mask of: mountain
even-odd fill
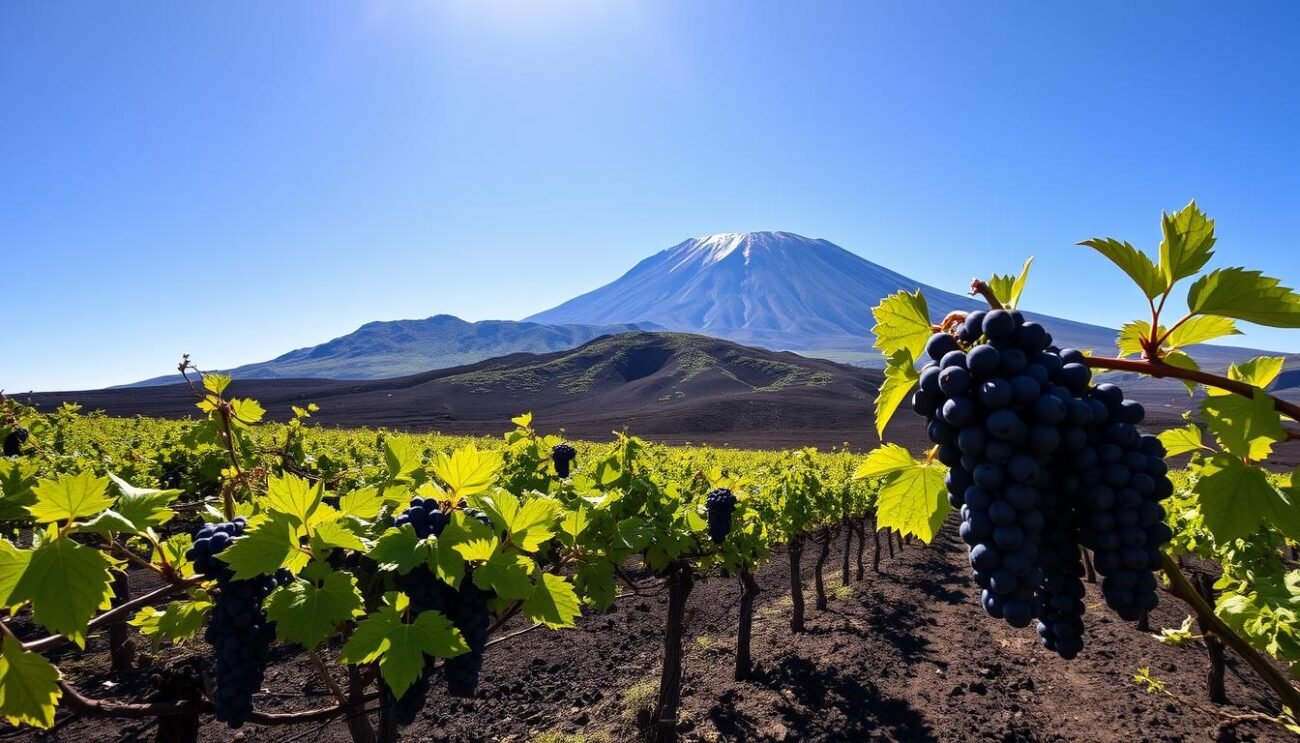
[[[934,322],[953,310],[972,310],[982,305],[975,300],[917,282],[827,241],[785,232],[722,233],[688,240],[641,261],[619,279],[525,320],[546,323],[615,323],[652,322],[670,330],[706,334],[748,344],[815,355],[852,363],[880,364],[881,360],[871,347],[872,308],[884,297],[900,290],[923,290]],[[1114,354],[1116,330],[1025,312],[1048,327],[1058,344]],[[1259,352],[1215,346],[1200,346],[1195,353],[1206,367],[1219,368]]]
[[[651,323],[603,324],[545,324],[533,322],[501,321],[469,322],[444,314],[423,319],[367,323],[354,332],[319,345],[295,350],[268,361],[238,367],[225,372],[239,379],[315,378],[336,379],[373,379],[394,377],[477,362],[486,359],[518,352],[542,353],[570,349],[600,336],[639,330],[653,330],[659,327]],[[180,382],[176,373],[125,386],[148,386]]]
[[[836,445],[848,441],[864,447],[871,428],[871,405],[882,377],[878,370],[847,366],[795,354],[746,347],[713,337],[665,332],[634,332],[598,338],[574,349],[546,354],[518,353],[473,364],[393,379],[346,381],[235,378],[228,394],[259,399],[273,420],[289,417],[290,407],[316,401],[322,408],[311,420],[326,425],[366,425],[460,433],[498,433],[510,427],[509,417],[532,410],[538,428],[549,431],[563,428],[576,437],[608,439],[611,431],[624,429],[661,440],[713,441],[762,446]],[[178,417],[198,415],[193,394],[182,385],[33,394],[20,399],[49,410],[66,401],[119,416],[140,415]]]

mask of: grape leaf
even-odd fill
[[[127,534],[133,534],[143,531],[129,519],[112,509],[106,509],[87,521],[77,523],[73,531],[77,533],[91,533],[107,535],[116,533]]]
[[[1168,348],[1180,348],[1201,343],[1210,340],[1231,335],[1240,335],[1241,331],[1237,329],[1235,322],[1230,318],[1213,315],[1198,315],[1188,319],[1169,333],[1165,341]]]
[[[343,572],[332,572],[325,575],[318,586],[311,581],[299,579],[278,588],[266,599],[265,607],[268,618],[275,622],[277,636],[284,641],[298,644],[310,651],[333,634],[337,626],[355,617],[365,615],[362,598],[358,590],[355,577]]]
[[[274,573],[282,567],[294,573],[300,572],[310,559],[310,555],[301,549],[299,539],[300,531],[292,516],[273,512],[270,516],[251,524],[242,537],[238,538],[217,557],[233,567],[235,579],[241,580]]]
[[[1216,470],[1197,479],[1192,490],[1200,508],[1204,524],[1218,543],[1224,544],[1232,540],[1251,536],[1265,523],[1293,539],[1300,539],[1300,503],[1295,492],[1284,492],[1273,486],[1262,469],[1248,466],[1236,458],[1220,456],[1213,459]]]
[[[27,508],[38,523],[61,522],[97,514],[112,505],[113,501],[107,494],[108,478],[95,477],[92,471],[87,470],[74,475],[60,475],[57,480],[41,480],[32,488],[37,500]]]
[[[1181,279],[1194,275],[1201,270],[1213,255],[1214,235],[1214,220],[1208,219],[1193,201],[1174,215],[1162,214],[1162,229],[1163,237],[1160,247],[1160,269],[1165,278],[1167,286],[1172,286]]]
[[[479,588],[494,591],[498,598],[509,601],[528,599],[533,590],[533,586],[529,578],[533,565],[532,561],[523,555],[506,552],[496,552],[488,560],[473,571],[473,581]]]
[[[389,473],[389,479],[396,481],[407,480],[421,466],[421,453],[415,441],[410,437],[401,437],[393,436],[385,439],[385,459]]]
[[[877,528],[891,528],[904,535],[914,535],[927,543],[932,541],[951,507],[947,501],[943,467],[932,463],[921,463],[913,462],[909,468],[897,470],[886,478],[878,496],[877,515]]]
[[[114,505],[114,510],[140,530],[161,526],[169,521],[175,516],[175,512],[168,506],[184,492],[180,490],[161,490],[135,487],[110,472],[108,476],[116,486],[121,494]]]
[[[565,545],[573,548],[590,524],[590,510],[584,505],[580,504],[578,508],[566,513],[560,524],[561,532],[561,538]]]
[[[434,472],[450,490],[453,498],[464,498],[487,490],[496,479],[502,466],[501,455],[496,452],[479,452],[477,448],[471,444],[450,454],[440,453],[432,468]]]
[[[35,504],[36,498],[32,488],[38,481],[39,468],[36,462],[0,457],[0,521],[11,521],[25,519],[29,516],[28,506]]]
[[[234,422],[244,425],[250,425],[260,422],[265,414],[265,410],[258,401],[251,399],[235,399],[230,401],[231,410]]]
[[[8,607],[15,603],[11,600],[14,590],[31,560],[32,551],[19,549],[6,539],[0,538],[0,609]]]
[[[463,540],[456,543],[453,548],[466,562],[479,562],[489,560],[497,551],[501,541],[496,537]]]
[[[325,522],[316,527],[312,536],[312,544],[326,549],[333,548],[340,548],[351,551],[364,552],[366,548],[365,542],[354,532],[341,522]]]
[[[1199,366],[1192,357],[1180,350],[1173,350],[1166,353],[1163,359],[1166,364],[1179,368],[1194,371],[1199,371]],[[1188,391],[1189,395],[1194,394],[1199,384],[1194,381],[1183,379],[1178,379]]]
[[[1232,363],[1226,375],[1231,379],[1242,382],[1261,389],[1266,389],[1274,382],[1283,369],[1286,359],[1282,357],[1270,357],[1260,356],[1241,363]]]
[[[608,607],[613,601],[615,597],[614,564],[607,560],[600,560],[595,562],[579,563],[575,577],[575,587],[593,607],[603,610]]]
[[[421,541],[410,524],[405,524],[400,527],[389,530],[379,538],[367,555],[379,564],[380,569],[406,574],[419,565],[426,563],[432,554],[433,546],[429,541]]]
[[[574,621],[580,612],[578,599],[573,587],[570,583],[560,576],[548,573],[542,573],[530,596],[526,600],[522,609],[524,615],[536,623],[543,624],[553,629],[573,627]]]
[[[13,726],[24,724],[47,730],[53,725],[57,704],[63,693],[58,686],[60,673],[50,662],[40,655],[23,649],[21,643],[12,637],[5,637],[0,655],[0,711]]]
[[[1251,397],[1234,394],[1206,397],[1201,404],[1202,417],[1224,451],[1237,456],[1259,461],[1267,458],[1271,454],[1272,444],[1286,439],[1280,416],[1275,409],[1272,400],[1263,392],[1258,391]]]
[[[1016,306],[1025,286],[1033,258],[1027,260],[1018,276],[994,274],[987,283],[994,295],[1005,308],[1013,310]]]
[[[9,601],[15,602],[28,600],[32,602],[34,619],[52,632],[63,634],[84,650],[86,625],[96,612],[110,607],[113,594],[110,573],[111,562],[101,551],[79,544],[65,535],[45,540],[31,554],[29,563],[13,590]]]
[[[915,358],[919,357],[933,332],[926,301],[920,289],[912,293],[901,291],[884,298],[872,311],[876,324],[872,329],[874,340],[873,344],[884,356],[889,357],[904,348]]]
[[[1130,276],[1148,299],[1153,299],[1162,295],[1169,286],[1160,269],[1147,255],[1128,243],[1109,238],[1095,238],[1078,243],[1096,250]]]
[[[373,486],[353,490],[341,496],[339,500],[339,510],[345,515],[368,521],[377,517],[385,501],[385,495]]]
[[[884,381],[875,399],[875,418],[878,437],[882,439],[885,427],[896,411],[899,405],[906,401],[919,376],[913,357],[907,349],[899,349],[890,356],[886,364]]]
[[[490,515],[504,526],[514,544],[524,551],[533,552],[555,535],[554,527],[560,513],[559,502],[540,497],[534,497],[521,504],[517,497],[506,491],[497,491],[495,495],[479,497],[478,501]]]
[[[155,650],[160,647],[164,638],[179,645],[194,638],[205,626],[212,603],[203,591],[197,590],[190,594],[190,600],[180,600],[171,602],[162,609],[146,606],[128,623],[140,630],[142,634],[149,638]]]
[[[907,449],[899,445],[890,443],[872,450],[854,474],[854,479],[872,479],[896,473],[916,466],[916,461]]]
[[[1196,424],[1190,423],[1183,427],[1168,429],[1157,435],[1166,449],[1168,458],[1199,450],[1211,450],[1204,443],[1202,430]]]
[[[306,525],[321,503],[323,495],[323,485],[319,481],[315,486],[305,479],[293,474],[288,474],[282,477],[273,475],[268,478],[267,492],[261,499],[262,506],[270,512],[283,514],[292,518],[297,525]]]
[[[1280,280],[1265,276],[1260,272],[1234,267],[1216,270],[1199,278],[1189,289],[1187,300],[1189,311],[1195,314],[1218,315],[1272,327],[1289,328],[1300,328],[1300,296],[1291,289],[1280,284]]]
[[[232,376],[218,373],[208,373],[202,375],[202,384],[204,388],[216,395],[220,395],[228,387],[232,380]]]
[[[341,651],[340,662],[351,665],[371,663],[378,659],[380,674],[395,696],[400,697],[422,673],[425,665],[425,655],[446,658],[454,657],[468,652],[469,648],[459,630],[441,613],[434,611],[424,611],[411,624],[403,623],[401,613],[407,603],[403,595],[399,598],[390,593],[385,599],[388,603],[360,621]]]
[[[1121,328],[1117,340],[1117,345],[1120,357],[1143,354],[1145,349],[1143,345],[1151,336],[1151,325],[1149,321],[1143,320],[1136,320],[1125,324]]]

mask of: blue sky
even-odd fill
[[[1028,254],[1038,256],[1028,308],[1113,326],[1141,314],[1141,298],[1117,272],[1073,242],[1100,234],[1154,246],[1160,212],[1196,199],[1219,222],[1219,265],[1246,264],[1300,285],[1293,224],[1300,211],[1300,49],[1290,37],[1300,20],[1293,3],[753,2],[449,0],[443,2],[5,3],[0,7],[0,253],[9,318],[0,329],[0,387],[11,390],[97,387],[167,373],[184,351],[209,368],[256,361],[349,332],[366,321],[453,313],[469,319],[520,318],[613,279],[642,257],[696,235],[776,228],[827,239],[924,282],[958,291],[971,276],[1014,269]],[[1299,334],[1248,327],[1250,345],[1297,351]]]

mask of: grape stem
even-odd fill
[[[1175,561],[1165,554],[1163,558],[1163,569],[1170,582],[1170,589],[1173,594],[1188,604],[1204,627],[1208,628],[1226,644],[1232,648],[1278,696],[1283,705],[1294,710],[1300,710],[1300,690],[1290,683],[1270,661],[1261,655],[1243,638],[1217,616],[1212,608],[1200,595],[1181,571]]]
[[[976,278],[971,280],[970,287],[970,294],[973,296],[977,294],[983,297],[989,305],[991,309],[1004,309],[1003,305],[986,282],[981,279]]]
[[[1195,382],[1252,398],[1258,393],[1268,396],[1277,412],[1296,420],[1300,420],[1300,405],[1278,398],[1256,387],[1246,383],[1194,369],[1187,369],[1156,361],[1088,356],[1083,363],[1092,368],[1131,372],[1159,378],[1170,377]]]

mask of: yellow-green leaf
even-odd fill
[[[339,510],[345,515],[368,521],[377,517],[385,501],[385,496],[379,489],[372,486],[352,490],[339,498]]]
[[[421,456],[420,449],[414,440],[408,436],[393,436],[385,439],[385,459],[389,472],[390,480],[407,480],[421,465]]]
[[[1194,275],[1214,256],[1212,248],[1215,243],[1214,224],[1193,201],[1174,215],[1162,214],[1162,229],[1163,237],[1160,247],[1160,269],[1165,278],[1167,286],[1171,286],[1181,279]]]
[[[1280,416],[1275,409],[1272,400],[1265,393],[1257,391],[1251,398],[1235,394],[1207,397],[1201,404],[1202,417],[1224,451],[1239,457],[1246,457],[1257,462],[1266,459],[1271,453],[1273,444],[1286,438]]]
[[[1168,429],[1158,434],[1158,437],[1166,449],[1167,456],[1172,457],[1200,450],[1211,450],[1204,443],[1202,430],[1195,424],[1189,424],[1183,427]]]
[[[48,660],[36,653],[24,650],[19,642],[12,637],[5,637],[0,655],[0,711],[12,725],[27,725],[41,729],[48,729],[53,725],[57,706],[62,693],[58,686],[60,675],[58,671]]]
[[[277,636],[284,641],[297,644],[310,650],[333,634],[337,626],[355,617],[366,615],[355,577],[343,572],[332,572],[325,575],[318,585],[310,581],[299,579],[277,589],[268,597],[265,605],[267,617],[275,623]]]
[[[270,575],[283,568],[297,574],[311,558],[300,546],[301,528],[287,514],[275,513],[269,517],[252,523],[242,536],[220,554],[218,558],[231,565],[236,579],[243,580],[262,575]]]
[[[0,609],[6,608],[18,602],[10,601],[14,590],[30,562],[33,551],[19,549],[6,539],[0,538]]]
[[[41,480],[32,488],[37,500],[27,509],[38,523],[60,522],[95,515],[112,505],[113,499],[107,495],[108,478],[94,476],[93,472],[86,470],[74,475],[60,475],[57,480]]]
[[[1291,289],[1281,285],[1280,280],[1265,276],[1260,272],[1234,267],[1216,270],[1199,278],[1190,288],[1187,299],[1189,310],[1195,314],[1218,315],[1272,327],[1289,328],[1300,328],[1300,296]]]
[[[524,605],[522,611],[524,615],[533,621],[554,629],[574,626],[574,621],[580,612],[579,601],[572,585],[560,576],[548,573],[543,573]]]
[[[57,537],[45,541],[31,553],[29,564],[12,591],[10,602],[28,600],[32,602],[34,620],[51,631],[65,635],[80,647],[84,648],[86,625],[96,612],[110,607],[113,594],[110,574],[111,562],[101,551],[79,544],[68,537]]]
[[[919,358],[933,332],[926,301],[920,289],[914,292],[900,291],[884,298],[872,311],[876,324],[873,328],[874,340],[873,344],[885,357],[889,357],[901,349],[905,349],[915,358]]]
[[[267,492],[261,499],[262,506],[268,511],[283,514],[290,517],[299,525],[305,525],[320,505],[323,494],[323,485],[318,482],[315,486],[305,479],[293,474],[281,476],[273,475],[269,477]]]
[[[1190,318],[1170,332],[1165,342],[1168,348],[1180,348],[1231,335],[1241,335],[1235,323],[1231,318],[1209,315],[1198,315]]]
[[[1024,264],[1018,276],[994,274],[987,283],[990,289],[1002,305],[1008,309],[1013,309],[1018,306],[1019,299],[1024,289],[1033,259],[1031,256]]]
[[[487,490],[495,481],[502,466],[501,455],[496,452],[481,452],[472,444],[454,451],[451,455],[440,453],[433,467],[433,471],[447,486],[454,498],[464,498]]]
[[[1099,252],[1122,270],[1132,279],[1148,298],[1153,299],[1160,296],[1169,286],[1160,269],[1147,255],[1128,243],[1109,238],[1096,238],[1084,241],[1078,244],[1089,247]]]
[[[1214,462],[1220,469],[1198,479],[1193,488],[1206,528],[1210,530],[1217,542],[1223,544],[1232,540],[1251,536],[1265,523],[1293,539],[1300,539],[1300,503],[1295,492],[1285,492],[1272,485],[1263,469],[1247,466],[1234,457],[1217,457]]]
[[[1120,330],[1117,341],[1117,346],[1121,357],[1132,355],[1140,355],[1144,353],[1144,344],[1151,336],[1151,325],[1149,321],[1143,320],[1136,320],[1124,324]]]
[[[899,445],[890,443],[877,448],[870,452],[865,460],[854,474],[854,479],[866,479],[877,478],[911,468],[916,467],[916,461],[907,449]]]
[[[919,376],[915,366],[914,358],[907,349],[899,349],[890,356],[886,364],[884,381],[875,400],[875,420],[878,436],[883,440],[883,431],[901,403],[906,401]]]
[[[897,470],[886,479],[879,493],[877,508],[877,528],[891,528],[904,535],[913,535],[927,543],[932,541],[950,509],[946,496],[946,488],[944,480],[945,468],[934,463],[924,464],[913,462],[910,468]]]

